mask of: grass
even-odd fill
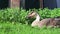
[[[31,21],[27,20],[25,16],[27,16],[27,15],[30,11],[31,10],[27,11],[22,9],[20,10],[16,8],[17,9],[13,8],[15,9],[11,8],[13,9],[10,8],[8,8],[4,10],[0,10],[0,34],[60,34],[60,28],[36,28],[38,27],[32,28],[32,27],[28,25],[24,25],[28,23],[29,21],[29,23],[33,21],[33,18]],[[39,12],[37,9],[36,13],[38,11],[39,15],[41,16],[41,19],[46,18],[51,18],[55,17],[60,16],[60,8],[51,10],[44,8],[46,9],[42,9],[44,10],[39,9]],[[11,21],[9,22],[3,22],[5,21]],[[22,22],[20,23],[17,22]],[[14,22],[13,23],[13,21],[14,21]],[[21,25],[21,23],[22,23],[22,24]],[[24,24],[24,23],[25,23],[25,24]]]
[[[5,23],[4,22],[0,23],[0,34],[60,34],[60,28],[51,28],[53,29],[49,28],[40,28],[42,29],[38,28],[32,28],[32,27],[28,25],[22,24],[15,22],[17,23],[13,24],[9,22]]]

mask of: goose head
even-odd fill
[[[28,19],[36,17],[37,13],[33,11],[31,11],[27,16],[27,18],[30,18]]]

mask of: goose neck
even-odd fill
[[[40,21],[40,17],[37,13],[36,20],[39,21]]]

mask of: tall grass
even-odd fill
[[[0,21],[4,21],[17,22],[24,23],[28,23],[28,20],[26,20],[26,16],[27,16],[30,11],[31,13],[31,10],[27,11],[23,9],[13,8],[6,8],[8,9],[0,10]],[[42,19],[47,18],[51,18],[55,17],[60,16],[60,8],[55,9],[51,10],[46,8],[44,9],[43,10],[41,9],[36,10],[35,8],[36,13],[37,12],[38,12],[41,18]]]

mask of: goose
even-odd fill
[[[31,11],[28,15],[28,16],[26,17],[31,18],[35,17],[36,19],[32,22],[31,26],[33,27],[37,26],[41,28],[42,27],[45,25],[46,27],[51,26],[51,27],[60,26],[60,21],[58,17],[58,19],[56,18],[47,18],[40,20],[40,17],[38,13],[34,11]]]

